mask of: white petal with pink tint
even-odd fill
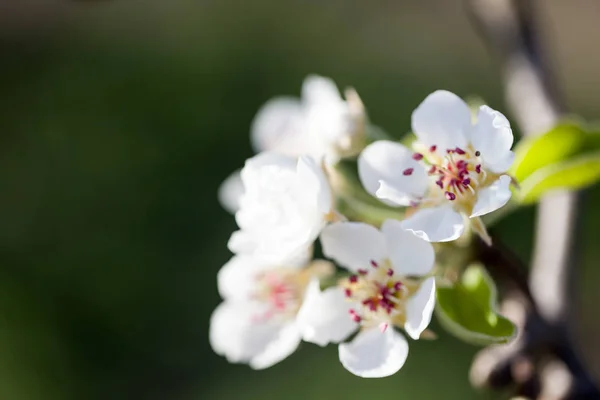
[[[241,173],[245,191],[240,200],[240,208],[236,213],[236,220],[240,229],[232,235],[228,244],[230,251],[258,258],[270,264],[278,264],[307,250],[311,246],[325,224],[332,205],[332,199],[330,189],[324,173],[314,160],[307,157],[293,158],[273,153],[261,153],[247,161]]]
[[[444,242],[458,239],[464,231],[464,223],[463,218],[459,213],[455,211],[451,205],[429,208],[424,208],[417,211],[402,222],[402,227],[419,237],[430,242]]]
[[[469,217],[475,217],[484,215],[492,212],[502,207],[510,200],[512,193],[510,189],[511,179],[508,175],[503,175],[489,186],[482,189],[478,192],[478,196],[476,204],[474,205],[472,213]]]
[[[262,351],[257,354],[250,360],[249,365],[254,369],[265,369],[281,361],[293,353],[297,348],[301,341],[300,333],[295,323],[296,322],[289,322],[281,326],[281,327],[267,344]]]
[[[485,105],[480,107],[477,117],[477,122],[471,134],[471,142],[475,150],[479,151],[485,167],[496,173],[501,173],[507,171],[510,167],[514,158],[514,153],[510,150],[514,140],[512,131],[509,122],[503,114]]]
[[[452,93],[444,90],[439,90],[429,95],[415,110],[412,115],[412,128],[420,143],[428,147],[435,145],[437,153],[444,155],[447,149],[463,148],[467,145],[471,129],[471,113],[469,108],[465,102],[459,97]]]
[[[236,170],[223,181],[218,190],[218,198],[219,202],[224,209],[233,214],[240,208],[240,199],[244,192],[244,187],[241,179],[240,170]]]
[[[324,255],[334,260],[343,267],[355,272],[361,269],[370,268],[371,262],[374,261],[378,263],[387,257],[387,253],[384,236],[379,230],[372,226],[364,223],[356,222],[340,222],[329,225],[325,228],[321,235],[321,242]]]
[[[262,271],[266,270],[269,267],[264,262],[248,256],[233,256],[219,271],[217,275],[217,280],[219,293],[225,300],[233,300],[235,299],[242,300],[250,298],[257,275]]]
[[[423,276],[429,273],[434,266],[435,254],[433,247],[430,243],[418,237],[412,233],[402,228],[402,222],[395,220],[386,220],[380,229],[385,237],[388,256],[394,271],[398,274],[405,276]]]
[[[392,205],[407,205],[423,196],[427,188],[428,181],[426,172],[421,165],[413,159],[413,153],[407,148],[400,144],[389,141],[381,140],[366,147],[360,155],[358,161],[358,167],[359,177],[366,191]]]
[[[304,112],[303,106],[298,99],[283,97],[279,97],[273,99],[268,102],[259,110],[252,123],[251,130],[251,142],[256,152],[270,151],[294,157],[305,154],[309,154],[311,149],[306,127],[306,118]]]
[[[435,304],[435,278],[431,277],[423,282],[417,292],[408,300],[406,308],[406,320],[404,328],[408,335],[413,339],[417,340],[430,323]]]
[[[381,332],[376,328],[362,330],[351,342],[339,345],[339,357],[342,364],[346,369],[355,375],[365,378],[375,378],[386,377],[392,375],[401,369],[405,362],[408,355],[408,344],[405,338],[392,328],[388,328],[385,332]]]
[[[210,320],[209,340],[214,351],[218,354],[226,357],[229,362],[236,363],[246,363],[265,350],[271,341],[275,339],[282,326],[281,322],[273,320],[264,323],[256,324],[256,317],[265,311],[265,306],[259,303],[250,301],[238,302],[225,301],[218,306],[213,313]]]
[[[305,294],[303,304],[297,315],[296,322],[304,340],[321,346],[325,346],[329,343],[338,343],[348,337],[357,328],[357,324],[349,318],[349,314],[352,304],[346,300],[343,289],[339,286],[328,288],[323,291],[320,290],[318,280],[313,280],[309,285]]]

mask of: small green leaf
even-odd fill
[[[494,283],[481,265],[471,265],[466,269],[461,278],[453,287],[441,287],[437,289],[437,302],[436,313],[441,324],[447,331],[466,342],[483,345],[505,343],[511,340],[516,334],[516,326],[510,321],[496,312],[496,299],[497,293]]]
[[[600,181],[600,152],[588,154],[564,162],[553,164],[543,168],[539,169],[522,182],[521,189],[518,193],[519,198],[522,204],[530,204],[534,203],[544,194],[549,191],[559,189],[565,189],[576,190],[584,188]]]
[[[520,182],[522,182],[534,173],[540,169],[556,163],[563,162],[576,156],[595,151],[600,150],[600,135],[596,132],[589,132],[578,122],[572,120],[561,122],[544,134],[539,136],[526,138],[520,141],[515,150],[515,161],[511,170],[512,175]]]

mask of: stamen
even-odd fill
[[[432,165],[428,172],[428,174],[431,174],[429,175],[433,174],[437,171],[437,167],[434,165]]]
[[[420,153],[414,153],[412,157],[414,161],[419,161],[423,159],[423,155]]]
[[[392,275],[393,277],[394,272],[391,268],[389,270],[388,268],[387,275],[391,277]]]
[[[479,165],[476,165],[475,169],[476,173],[479,173],[477,174],[481,173],[481,164],[477,164]]]
[[[369,272],[368,271],[363,269],[359,269],[358,272],[359,275],[365,275]]]
[[[360,323],[362,319],[359,315],[355,314],[351,314],[353,315],[351,317],[354,322],[359,323]]]
[[[467,153],[464,150],[458,147],[457,146],[454,150],[457,154],[461,155],[465,155]]]
[[[446,199],[452,201],[456,199],[456,195],[455,194],[448,191],[446,191],[445,194]]]
[[[408,168],[403,171],[403,175],[408,176],[412,174],[414,170],[414,168]]]
[[[402,287],[403,286],[401,282],[399,281],[398,281],[394,284],[393,289],[394,287],[395,291],[399,291]]]
[[[374,260],[370,260],[370,263],[373,268],[377,268],[378,267],[378,263]]]
[[[350,283],[356,283],[358,279],[359,278],[355,275],[351,275],[349,278]]]
[[[476,157],[479,157],[481,155],[480,151],[476,151],[475,154]]]
[[[443,179],[439,179],[439,180],[435,182],[440,188],[443,188]]]
[[[465,186],[469,186],[471,182],[472,181],[468,178],[464,179],[463,178],[462,184]]]
[[[352,296],[352,292],[351,289],[347,289],[349,288],[345,289],[345,295],[346,297],[350,297]]]
[[[432,145],[431,147],[430,145],[429,151],[433,153],[434,152],[436,151],[437,147],[436,145]]]

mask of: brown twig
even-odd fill
[[[510,345],[485,349],[476,356],[471,371],[471,379],[475,385],[497,388],[515,387],[518,394],[540,399],[600,399],[600,393],[578,357],[570,339],[569,328],[575,260],[575,241],[579,195],[572,192],[562,192],[543,197],[538,208],[533,259],[528,281],[523,274],[524,268],[506,249],[497,246],[489,248],[480,247],[479,257],[490,267],[497,266],[496,272],[505,267],[504,277],[516,287],[505,303],[505,312],[522,326],[520,336]],[[525,136],[541,133],[553,126],[563,114],[563,107],[539,42],[534,22],[533,0],[468,0],[468,9],[479,30],[500,62],[505,86],[507,103],[517,125]]]

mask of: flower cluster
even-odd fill
[[[499,112],[482,105],[475,116],[459,97],[447,91],[437,91],[427,97],[412,114],[412,129],[416,137],[411,150],[398,142],[369,138],[369,123],[363,105],[355,91],[347,90],[343,99],[332,80],[311,75],[303,82],[302,99],[276,98],[261,108],[252,125],[251,139],[258,154],[247,161],[242,169],[223,184],[219,196],[225,207],[234,213],[239,230],[232,234],[227,246],[234,255],[218,274],[219,291],[224,300],[211,316],[210,341],[215,352],[236,363],[247,363],[254,369],[267,368],[291,354],[302,340],[322,346],[338,343],[340,363],[350,372],[360,377],[383,377],[396,373],[403,365],[408,355],[408,342],[400,330],[413,340],[419,339],[430,323],[436,300],[435,250],[431,242],[456,241],[469,227],[489,243],[490,238],[480,217],[505,205],[510,199],[512,178],[506,173],[514,158],[511,148],[513,139],[509,121]],[[407,209],[377,227],[358,220],[350,221],[336,209],[340,196],[336,166],[339,160],[358,158],[358,176],[365,190],[386,205]],[[330,260],[313,259],[313,244],[320,240],[323,257]]]

